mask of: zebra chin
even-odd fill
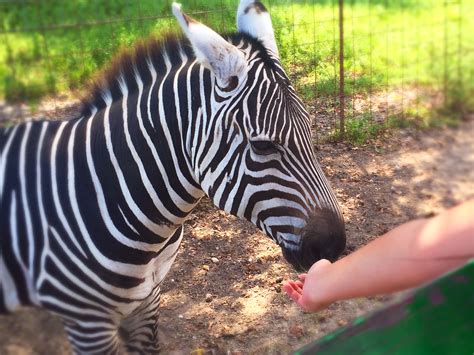
[[[286,260],[299,272],[306,271],[316,262],[322,259],[326,259],[335,262],[345,249],[346,245],[346,237],[344,221],[334,211],[327,209],[316,209],[309,216],[306,226],[302,229],[298,245],[287,246],[281,245],[283,254]]]

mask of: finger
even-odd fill
[[[294,287],[292,288],[300,293],[304,292],[303,291],[303,286],[302,288],[298,282],[300,281],[290,281],[291,285],[291,287]]]
[[[294,290],[295,290],[299,293],[302,294],[303,290],[302,291],[302,287],[299,286],[297,282],[291,281],[290,282],[290,283]]]
[[[284,282],[282,285],[283,290],[288,294],[290,294],[292,291],[293,290],[291,286],[288,282]]]
[[[294,291],[292,287],[289,283],[285,283],[282,285],[283,289],[288,296],[292,296],[291,295]]]
[[[300,302],[301,297],[302,297],[300,293],[295,290],[290,284],[286,283],[283,286],[284,289],[287,295],[295,302],[299,304]]]
[[[295,284],[301,289],[303,289],[303,285],[304,286],[303,282],[299,281],[295,281]]]
[[[304,282],[306,278],[307,274],[305,273],[303,274],[301,274],[298,276],[300,281]]]
[[[302,294],[302,289],[296,285],[294,281],[289,281],[285,282],[284,286],[286,286],[285,290],[287,289],[292,291],[290,292],[296,292],[300,294]]]

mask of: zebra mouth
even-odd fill
[[[345,249],[346,243],[346,238],[344,222],[337,217],[332,211],[326,210],[319,210],[312,213],[308,219],[305,227],[298,230],[298,234],[278,233],[278,240],[285,258],[297,271],[306,271],[316,262],[322,259],[326,259],[332,262],[338,259],[338,258]]]
[[[332,248],[321,248],[317,244],[315,248],[314,243],[310,240],[305,241],[305,239],[303,236],[301,245],[297,248],[289,248],[282,246],[282,252],[287,262],[291,264],[297,272],[301,272],[306,271],[316,262],[322,259],[326,259],[332,262],[336,261],[344,249],[335,250]]]
[[[300,253],[298,250],[288,249],[282,247],[282,251],[283,255],[288,263],[292,265],[294,269],[298,272],[302,272],[307,271],[311,267],[312,263],[308,263],[304,261],[301,257]],[[317,260],[313,261],[316,262]]]

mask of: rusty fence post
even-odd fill
[[[342,138],[345,134],[345,98],[344,87],[345,89],[344,80],[345,75],[344,64],[344,0],[339,0],[339,68],[339,117],[339,129]]]

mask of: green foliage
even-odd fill
[[[153,33],[157,34],[177,28],[170,14],[170,2],[151,0],[145,0],[138,2],[126,0],[100,1],[89,1],[81,0],[70,2],[55,0],[46,0],[39,2],[24,2],[0,4],[0,30],[3,38],[0,44],[0,97],[12,101],[35,101],[46,95],[73,89],[79,89],[122,48],[129,48],[137,39],[144,38]],[[235,29],[234,10],[230,11],[231,2],[224,0],[211,2],[198,0],[185,5],[187,12],[201,11],[195,17],[221,31]],[[212,11],[217,3],[219,12]]]
[[[365,112],[357,117],[350,117],[345,120],[345,130],[344,135],[340,130],[336,130],[331,133],[327,140],[330,142],[337,142],[343,140],[357,146],[361,146],[369,143],[384,133],[392,130],[413,127],[419,129],[425,129],[443,127],[457,127],[460,121],[458,114],[459,113],[444,109],[434,111],[423,108],[408,107],[402,114],[390,115],[386,120],[382,121],[374,119],[373,114],[369,112]]]
[[[446,96],[443,106],[436,115],[451,115],[455,113],[462,116],[474,111],[474,35],[474,23],[468,16],[474,12],[474,3],[464,0],[454,3],[438,0],[345,0],[345,95],[368,95],[379,90],[417,85],[429,86],[445,92]],[[2,36],[0,43],[0,97],[12,101],[18,100],[35,101],[46,95],[80,88],[122,48],[130,47],[137,39],[178,27],[171,16],[169,1],[143,0],[137,2],[128,0],[93,1],[81,0],[72,1],[43,0],[41,1],[0,3],[0,29]],[[311,101],[316,97],[332,99],[338,95],[339,55],[338,8],[334,0],[293,1],[283,0],[266,1],[271,12],[282,60],[303,100]],[[219,31],[235,31],[236,0],[183,0],[183,7],[196,18]],[[368,125],[370,120],[364,118],[360,122],[348,120],[347,134],[354,134],[354,141],[363,141],[367,138],[356,133],[367,128],[369,137],[379,128]],[[406,107],[408,113],[419,117],[420,111],[410,113],[411,107]],[[423,113],[427,121],[430,113]]]
[[[359,146],[365,144],[369,141],[377,137],[380,133],[388,127],[386,123],[375,122],[370,114],[371,113],[365,113],[359,117],[351,117],[346,120],[345,129],[345,133],[343,137],[341,131],[335,131],[328,140],[333,141],[339,141],[344,139],[355,145]]]
[[[474,91],[472,87],[473,83],[471,78],[471,82],[466,84],[463,80],[453,80],[448,82],[446,95],[446,99],[443,106],[437,110],[439,115],[449,116],[455,120],[467,118],[468,115],[474,112]]]

